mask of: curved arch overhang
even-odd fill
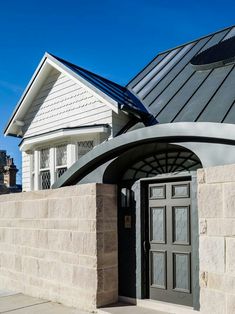
[[[235,146],[235,125],[231,124],[225,124],[209,122],[180,122],[178,123],[160,124],[136,130],[122,135],[101,144],[96,147],[91,151],[81,158],[68,169],[54,184],[51,188],[57,188],[75,184],[84,177],[99,166],[112,159],[118,156],[126,150],[144,143],[157,142],[180,143],[192,143],[191,148],[193,152],[193,143],[214,143]]]

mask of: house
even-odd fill
[[[18,171],[13,159],[8,155],[7,154],[5,150],[0,150],[0,194],[4,194],[21,192],[21,185],[17,184],[16,181],[16,175]]]
[[[234,215],[234,195],[235,133],[235,27],[233,26],[159,54],[124,87],[116,84],[57,57],[46,54],[25,91],[5,130],[5,134],[22,137],[20,148],[23,154],[23,188],[28,191],[50,188],[54,189],[77,185],[89,189],[85,184],[94,183],[105,188],[107,184],[118,186],[117,192],[105,192],[101,202],[97,191],[96,209],[101,204],[106,211],[97,223],[103,222],[101,231],[97,226],[97,260],[109,263],[113,257],[113,266],[101,271],[110,275],[105,284],[111,282],[102,302],[98,303],[103,305],[117,300],[117,293],[124,300],[148,299],[160,301],[160,310],[166,302],[186,306],[171,308],[174,313],[190,313],[200,309],[204,313],[234,313],[234,287],[231,283],[234,273],[234,234],[231,220]],[[117,205],[118,226],[108,215]],[[114,258],[118,253],[118,264]],[[115,195],[118,200],[115,204]]]
[[[23,191],[47,189],[78,159],[94,147],[106,140],[114,137],[118,134],[123,132],[127,125],[143,120],[146,125],[150,125],[152,116],[141,102],[126,88],[121,86],[57,57],[46,53],[25,90],[5,130],[5,134],[22,138],[19,146],[22,153],[22,169]]]

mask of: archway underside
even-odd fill
[[[134,182],[142,178],[148,178],[169,173],[190,172],[202,167],[202,165],[198,157],[191,151],[181,146],[165,143],[151,143],[138,146],[127,151],[114,160],[107,168],[104,174],[104,182],[109,183],[116,183],[126,181],[130,181]]]

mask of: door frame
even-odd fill
[[[189,173],[189,172],[177,174],[168,174],[151,178],[141,179],[134,184],[133,188],[135,191],[136,213],[136,297],[140,299],[149,299],[149,267],[148,254],[145,254],[143,245],[144,241],[148,241],[148,232],[145,227],[148,222],[148,191],[147,186],[151,183],[186,181],[186,180],[191,181],[191,189],[190,193],[191,197],[191,223],[192,233],[191,237],[192,241],[192,282],[193,306],[194,310],[199,310],[200,306],[199,301],[200,290],[199,289],[199,236],[198,219],[197,196],[197,179],[196,172],[194,171]]]

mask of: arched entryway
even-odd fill
[[[202,167],[200,160],[193,152],[181,146],[167,143],[149,143],[128,150],[117,158],[107,167],[103,177],[105,182],[118,184],[119,196],[118,214],[119,250],[119,292],[120,296],[148,298],[193,306],[193,277],[192,254],[192,247],[193,241],[191,233],[198,230],[191,230],[196,223],[192,223],[191,195],[193,190],[191,179],[192,175],[197,169]]]

